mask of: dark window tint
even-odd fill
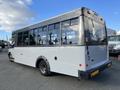
[[[76,30],[68,30],[70,29],[66,30],[68,29],[63,29],[62,32],[62,44],[65,45],[70,44],[68,45],[73,45],[74,43],[74,45],[78,44],[79,41],[78,37],[78,33],[80,33]]]
[[[65,27],[70,25],[70,20],[67,20],[62,22],[62,27]]]
[[[29,45],[29,32],[27,31],[25,32],[23,32],[23,44],[24,46]]]
[[[69,24],[69,20],[65,21],[63,26],[62,27],[62,36],[61,41],[63,45],[77,45],[79,42],[79,28],[78,24],[77,19],[71,19],[71,23],[72,25]],[[67,27],[64,27],[64,25],[67,25]]]
[[[38,42],[38,28],[34,29],[35,38],[34,36],[35,43],[37,46]]]
[[[105,25],[102,24],[93,20],[86,17],[84,18],[85,22],[85,36],[86,44],[89,45],[106,45],[107,43],[107,39],[106,34],[105,30],[106,32]]]
[[[60,29],[60,23],[55,23],[54,26],[55,29]]]
[[[71,19],[71,25],[78,25],[79,23],[79,18],[73,18],[75,19]]]
[[[60,41],[59,36],[59,31],[50,31],[48,36],[49,44],[50,45],[58,45],[59,43],[59,39]]]
[[[18,32],[18,37],[17,44],[18,46],[22,46],[23,44],[23,38],[22,37],[23,35],[21,31],[19,34]]]
[[[30,41],[30,45],[35,45],[36,44],[35,41],[35,34],[34,30],[30,30],[30,35],[29,33],[30,37],[29,35]]]
[[[54,24],[52,24],[48,26],[49,31],[50,30],[53,30],[54,28]]]
[[[47,28],[44,28],[44,31],[43,29],[39,29],[38,32],[38,45],[47,45]],[[45,31],[45,29],[46,29],[46,30]]]
[[[59,45],[60,43],[60,29],[56,27],[56,29],[52,29],[48,31],[48,41],[49,45]]]
[[[47,26],[45,26],[41,29],[44,31],[47,31]]]

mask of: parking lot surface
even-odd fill
[[[2,50],[4,51],[0,52],[0,90],[120,90],[120,61],[115,60],[111,60],[113,61],[113,64],[111,68],[106,70],[103,72],[98,76],[94,78],[87,80],[80,80],[80,82],[77,78],[68,76],[66,75],[59,74],[55,74],[52,76],[46,77],[42,76],[38,70],[34,68],[27,66],[8,61],[7,52],[6,50]],[[113,57],[112,59],[114,59]]]

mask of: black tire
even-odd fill
[[[47,76],[51,75],[50,68],[49,64],[45,61],[43,60],[42,59],[39,63],[39,70],[42,75]]]
[[[5,47],[5,45],[2,45],[3,50]]]
[[[14,61],[10,52],[9,51],[8,56],[10,62],[14,62]]]

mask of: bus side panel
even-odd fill
[[[51,61],[51,67],[52,71],[58,72],[69,75],[74,76],[76,76],[77,78],[78,74],[78,70],[80,70],[84,71],[85,69],[85,67],[79,67],[79,64],[85,64],[85,52],[84,54],[85,50],[84,47],[61,47],[60,49],[56,50],[55,54],[56,53],[58,52],[59,53],[55,55],[58,57],[58,60],[54,62]],[[54,58],[50,58],[52,59],[50,60],[54,60]],[[53,56],[54,57],[54,53]]]
[[[45,56],[48,61],[50,65],[50,68],[52,72],[56,72],[69,75],[78,77],[78,70],[84,71],[85,69],[85,67],[80,67],[79,64],[85,65],[85,46],[78,46],[80,47],[76,46],[78,47],[16,47],[14,48],[14,52],[15,54],[13,55],[15,59],[15,62],[31,66],[35,67],[36,61],[39,56]],[[55,57],[57,57],[57,60],[55,60]]]

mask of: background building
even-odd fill
[[[111,36],[116,35],[117,31],[116,33],[116,30],[108,28],[107,27],[107,32],[108,36]]]
[[[120,29],[118,32],[117,30],[117,35],[120,35]]]

